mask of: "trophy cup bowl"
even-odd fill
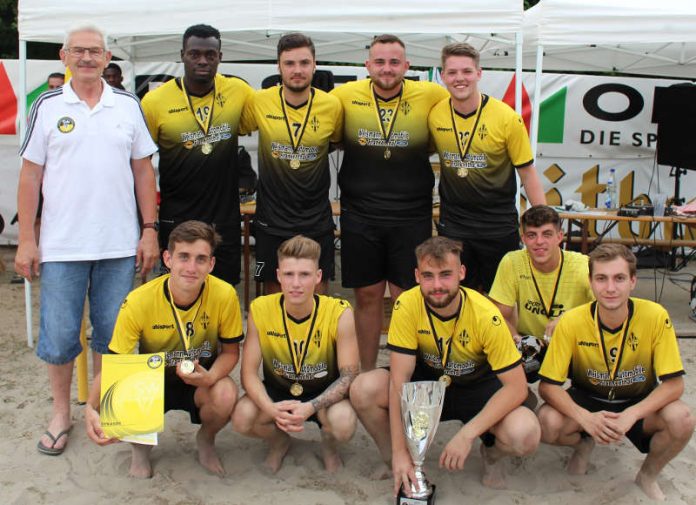
[[[422,467],[427,450],[435,436],[443,406],[446,387],[444,383],[439,381],[420,381],[403,384],[401,396],[401,407],[402,419],[407,446],[415,467],[416,483],[411,483],[410,497],[405,494],[402,487],[397,498],[397,505],[433,505],[435,497],[435,486],[428,482],[423,472]]]

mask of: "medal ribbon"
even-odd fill
[[[375,109],[377,117],[377,121],[384,139],[386,148],[389,148],[389,141],[393,131],[400,106],[405,85],[405,80],[402,84],[401,89],[398,95],[398,100],[390,120],[387,128],[386,129],[381,118],[379,104],[379,99],[374,89],[374,85],[370,82],[370,86],[375,104]]]
[[[561,249],[561,257],[560,264],[556,278],[552,295],[548,308],[540,289],[534,274],[534,270],[527,251],[527,257],[534,286],[544,311],[544,314],[549,320],[551,316],[551,312],[557,293],[564,263],[564,255]]]
[[[212,101],[210,111],[206,118],[205,123],[201,122],[197,116],[193,107],[191,99],[185,88],[184,80],[182,77],[181,81],[181,88],[190,110],[193,116],[201,131],[207,136],[210,125],[211,124],[214,111],[215,99],[216,93],[215,80],[213,80],[212,97]]]
[[[459,321],[463,312],[466,295],[463,289],[460,288],[461,297],[459,306],[457,312],[457,316],[455,320],[452,333],[443,346],[443,340],[437,335],[433,321],[431,311],[424,299],[425,307],[432,333],[436,346],[440,355],[443,368],[443,373],[445,373],[449,359],[453,338],[456,333]]]
[[[296,141],[292,133],[289,117],[286,110],[283,92],[283,87],[281,86],[279,90],[281,106],[290,141],[293,149],[293,154],[295,154],[300,145],[302,139],[309,119],[315,93],[314,88],[310,88],[311,92],[309,101],[300,132]]]
[[[482,95],[479,94],[479,100],[476,117],[472,128],[469,132],[467,138],[467,143],[465,149],[462,149],[461,140],[456,124],[455,117],[455,113],[451,98],[449,99],[452,124],[458,150],[462,164],[465,163],[465,157],[469,152],[480,118],[482,111]]]
[[[175,326],[179,337],[185,351],[188,353],[191,343],[191,339],[184,330],[184,325],[178,310],[174,302],[173,297],[169,283],[169,278],[165,283],[168,295],[170,305],[174,318]],[[193,321],[194,323],[197,318],[198,313],[202,304],[202,296],[201,296],[204,286],[203,286],[198,296],[197,304],[198,306],[194,316]]]
[[[632,305],[629,305],[629,313],[621,329],[622,335],[619,350],[613,367],[610,366],[609,359],[607,356],[603,333],[598,312],[598,302],[595,301],[594,317],[596,329],[596,337],[603,357],[610,381],[614,380],[618,371],[623,354],[630,321],[632,317]],[[613,386],[609,387],[613,390]]]
[[[282,313],[282,319],[289,351],[293,361],[293,367],[295,371],[295,381],[299,381],[300,373],[308,351],[309,344],[318,313],[318,300],[315,294],[313,301],[313,306],[310,326],[304,341],[300,341],[300,348],[298,353],[297,342],[291,342],[291,339],[287,324],[287,317],[284,302],[284,296],[281,296],[280,302]]]

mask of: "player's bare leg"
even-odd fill
[[[150,459],[150,454],[153,447],[149,445],[137,444],[131,444],[132,449],[131,462],[129,472],[129,476],[136,478],[143,479],[151,478],[153,475],[152,467]]]
[[[201,427],[198,431],[196,437],[198,452],[198,458],[201,465],[209,471],[220,476],[225,476],[225,470],[215,449],[215,440],[217,433],[228,423],[237,398],[237,387],[230,378],[223,378],[208,389],[201,387],[197,389],[194,397],[200,411]]]
[[[663,501],[665,496],[657,482],[657,477],[666,464],[679,454],[688,443],[694,431],[696,420],[686,405],[680,401],[676,401],[669,404],[656,414],[646,418],[644,422],[644,428],[647,432],[651,432],[656,428],[650,443],[650,450],[635,479],[637,485],[652,499]]]
[[[320,410],[317,415],[322,424],[322,440],[321,445],[322,457],[326,470],[330,473],[335,473],[344,465],[338,450],[339,446],[349,441],[354,434],[357,424],[357,416],[350,403],[346,398],[326,409]]]

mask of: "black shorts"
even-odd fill
[[[476,239],[459,237],[440,232],[440,234],[457,241],[461,242],[463,247],[461,257],[462,264],[466,267],[466,276],[462,284],[466,287],[477,289],[481,288],[486,292],[490,291],[499,264],[505,253],[520,249],[520,233],[516,231],[511,234],[501,237]]]
[[[587,391],[574,387],[570,387],[567,391],[575,403],[591,412],[595,412],[603,410],[613,412],[621,412],[641,401],[643,398],[634,399],[618,402],[603,401],[592,396]],[[643,419],[640,419],[632,426],[626,434],[626,436],[641,453],[646,454],[649,452],[652,435],[645,433],[643,429]],[[584,431],[583,436],[589,436]]]
[[[165,412],[172,410],[180,410],[188,412],[192,423],[197,424],[201,424],[200,412],[198,408],[195,404],[194,398],[196,387],[189,385],[177,378],[171,379],[165,382],[164,395],[164,408]]]
[[[268,281],[273,281],[277,282],[276,270],[278,266],[277,255],[277,251],[280,245],[285,241],[293,237],[294,235],[281,236],[268,233],[267,231],[258,226],[254,227],[256,265],[254,273],[254,279],[261,282]],[[322,271],[322,279],[326,281],[335,279],[335,265],[334,232],[331,230],[324,234],[318,236],[306,234],[306,236],[318,242],[321,248],[321,254],[319,262],[319,266]]]
[[[233,285],[239,284],[240,280],[241,250],[241,235],[240,226],[234,227],[233,225],[221,226],[213,224],[217,233],[221,235],[222,241],[215,251],[215,266],[211,274]],[[160,220],[159,240],[160,248],[163,251],[168,248],[169,235],[174,228],[183,221],[174,221]]]
[[[284,390],[271,386],[264,381],[264,385],[267,393],[273,402],[277,402],[289,400],[297,400],[304,403],[310,401],[318,395],[309,395],[305,393],[299,396],[294,396],[290,394],[289,390]],[[306,420],[316,423],[321,428],[322,425],[316,413],[311,416]]]
[[[342,286],[346,288],[357,288],[369,286],[385,280],[406,290],[416,285],[414,271],[417,265],[414,249],[432,235],[432,222],[430,217],[419,222],[399,225],[370,224],[355,219],[345,212],[341,217],[341,252]]]

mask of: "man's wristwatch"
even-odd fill
[[[142,224],[142,228],[143,230],[149,228],[150,228],[156,231],[159,231],[159,222],[158,222],[154,221],[156,222],[152,222],[144,223]]]

